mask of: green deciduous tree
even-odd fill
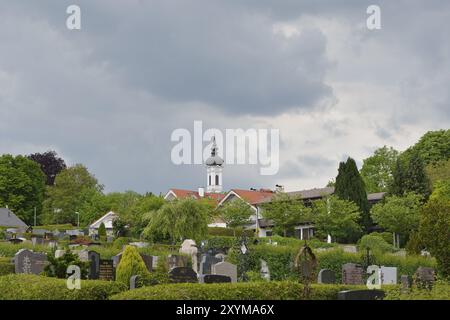
[[[184,199],[170,201],[164,204],[159,210],[152,212],[147,215],[148,226],[144,229],[143,235],[147,238],[153,240],[163,237],[168,237],[174,243],[179,240],[184,239],[202,240],[207,234],[207,226],[210,221],[211,214],[209,205],[192,199]]]
[[[365,183],[366,191],[370,193],[381,192],[387,191],[393,180],[393,173],[399,154],[399,152],[391,147],[384,146],[384,147],[377,149],[372,156],[364,160],[360,173]]]
[[[408,193],[403,196],[390,196],[386,197],[385,201],[377,204],[372,207],[371,214],[374,221],[380,226],[386,230],[401,236],[406,239],[408,238],[410,234],[418,229],[420,218],[420,213],[421,203],[423,199],[422,196],[412,193]],[[398,240],[396,242],[395,246],[399,246]]]
[[[436,163],[443,160],[448,160],[450,157],[450,129],[448,130],[429,131],[425,134],[421,138],[416,144],[405,151],[401,156],[407,163],[408,159],[417,154],[423,161],[425,165]]]
[[[347,242],[350,240],[356,239],[361,235],[362,230],[359,224],[360,218],[360,210],[356,204],[347,200],[342,200],[335,196],[330,196],[321,200],[313,201],[313,219],[316,231],[316,235],[320,237],[325,237],[329,234],[334,241],[343,242]]]
[[[37,163],[22,156],[4,155],[0,157],[0,207],[7,206],[28,224],[32,224],[34,216],[34,208],[36,208],[37,215],[40,215],[42,208],[42,203],[44,199],[45,187],[45,176]]]
[[[217,213],[220,218],[228,225],[226,226],[234,229],[243,227],[245,224],[249,222],[249,219],[252,214],[255,214],[255,211],[246,203],[240,199],[236,199],[236,200],[228,202],[219,208]],[[233,230],[234,234],[235,236],[235,230]]]
[[[429,252],[436,258],[439,272],[445,277],[450,277],[450,200],[444,197],[432,196],[427,204],[423,207],[421,220],[420,223],[419,234],[421,241]]]
[[[87,221],[83,218],[89,214],[88,209],[92,208],[93,201],[97,198],[101,198],[101,194],[103,187],[96,179],[83,165],[79,164],[66,169],[56,176],[55,185],[47,188],[47,198],[44,203],[45,219],[45,223],[49,224],[54,223],[60,224],[65,223],[76,224],[76,217],[75,212],[80,212],[82,221]]]
[[[142,277],[146,277],[149,273],[143,260],[138,251],[136,247],[132,246],[126,246],[116,270],[116,281],[120,282],[124,284],[129,287],[130,282],[130,278],[134,275],[138,275]]]
[[[358,170],[356,163],[352,158],[348,158],[346,162],[341,162],[339,166],[338,173],[336,180],[335,195],[344,200],[348,200],[354,202],[359,207],[361,214],[360,224],[367,230],[372,224],[369,213],[369,205],[364,182]]]
[[[408,192],[414,192],[421,195],[426,199],[428,198],[431,192],[430,182],[426,174],[423,160],[419,156],[418,154],[414,154],[410,159],[407,169],[405,173],[404,183],[405,191]]]
[[[432,186],[434,187],[435,183],[439,181],[450,181],[450,159],[446,160],[444,160],[433,164],[429,164],[426,168],[426,172]]]
[[[287,194],[288,193],[278,193],[272,198],[270,202],[262,206],[263,210],[262,214],[264,218],[272,220],[274,224],[274,231],[283,235],[286,236],[294,231],[294,227],[302,223],[311,222],[311,210],[305,206],[303,202],[299,197]]]

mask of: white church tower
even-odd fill
[[[207,172],[207,192],[212,193],[218,193],[222,192],[222,172],[224,160],[218,155],[218,148],[216,144],[215,137],[213,137],[211,151],[211,156],[206,160]]]

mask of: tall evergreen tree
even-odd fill
[[[391,186],[390,184],[389,193],[391,195],[402,196],[405,192],[405,173],[404,166],[401,160],[397,159],[395,168],[393,172],[393,180]]]
[[[364,182],[358,170],[356,163],[353,158],[348,158],[346,162],[341,162],[339,166],[338,173],[336,180],[335,194],[342,200],[348,200],[354,202],[358,206],[361,211],[362,215],[360,223],[367,230],[370,226],[372,222],[371,221],[369,211],[369,205]]]
[[[408,168],[405,174],[405,187],[406,191],[410,192],[414,192],[423,196],[426,200],[431,193],[430,182],[428,176],[426,175],[424,163],[423,161],[417,153],[412,155],[412,156],[408,165]]]

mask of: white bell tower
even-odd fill
[[[212,193],[218,193],[222,192],[222,173],[224,160],[218,155],[218,148],[216,144],[215,137],[213,137],[211,151],[211,156],[206,160],[207,172],[207,192]]]

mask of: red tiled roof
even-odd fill
[[[265,190],[259,190],[254,191],[254,190],[233,189],[232,189],[233,192],[246,201],[251,204],[259,203],[265,199],[269,199],[273,197],[275,193],[274,191],[263,189]]]
[[[198,191],[189,190],[177,189],[172,189],[168,190],[171,191],[175,194],[178,199],[192,198],[197,199],[201,199],[200,195],[199,195]],[[220,202],[225,196],[225,194],[223,193],[209,193],[205,192],[204,198],[209,198],[216,201],[216,202]]]

